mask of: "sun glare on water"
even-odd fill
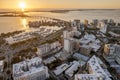
[[[24,11],[26,7],[26,3],[24,2],[20,2],[19,4],[19,8],[20,7],[22,11]]]
[[[21,22],[24,28],[27,28],[27,21],[24,17],[23,19],[22,17]]]

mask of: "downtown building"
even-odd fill
[[[13,79],[16,80],[46,80],[44,79],[49,78],[48,68],[42,64],[42,59],[38,57],[35,58],[21,62],[17,63],[13,65]]]

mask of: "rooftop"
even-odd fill
[[[56,58],[55,57],[51,57],[49,58],[48,58],[42,62],[46,63],[44,64],[49,64],[56,60]]]
[[[66,60],[70,55],[70,54],[64,51],[60,51],[59,53],[55,54],[55,57],[58,59],[62,60]]]
[[[96,74],[96,76],[104,78],[106,80],[110,80],[109,76],[106,74],[98,62],[98,60],[96,56],[93,56],[88,62],[89,65],[93,71],[93,74]]]
[[[79,62],[75,61],[74,61],[71,63],[71,67],[66,70],[65,73],[70,77],[71,77],[75,74],[74,71],[76,71],[80,65]]]
[[[61,65],[56,68],[56,70],[54,70],[55,75],[59,75],[60,74],[67,69],[70,65],[69,65],[65,63]]]
[[[98,77],[94,74],[79,74],[75,75],[75,80],[98,80]]]
[[[90,71],[91,74],[76,74],[75,79],[76,80],[87,80],[85,79],[94,80],[99,80],[100,78],[106,80],[112,80],[110,78],[110,74],[107,73],[105,69],[105,72],[104,69],[102,69],[101,65],[100,67],[101,61],[99,61],[99,60],[96,56],[92,56],[88,62],[89,67]],[[100,63],[99,64],[99,62],[100,62]]]
[[[41,63],[42,61],[42,59],[38,57],[35,58],[21,62],[14,64],[13,65],[13,75],[14,77],[25,76],[35,73],[39,72],[40,71],[44,70],[47,68]]]
[[[19,34],[18,34],[14,36],[9,36],[11,37],[4,39],[10,44],[12,44],[22,41],[36,37],[32,35],[28,32],[24,32]]]
[[[81,60],[86,61],[90,58],[79,53],[76,53],[72,56],[75,57],[77,59]]]
[[[96,38],[93,34],[90,34],[86,33],[85,36],[80,39],[80,44],[81,42],[82,46],[87,48],[91,47],[95,52],[101,47],[100,42],[100,40]]]

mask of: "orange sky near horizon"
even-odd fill
[[[73,8],[88,9],[120,9],[120,0],[4,0],[0,0],[0,8],[9,8],[14,9],[19,8],[19,5],[20,1],[22,1],[26,3],[26,8]]]

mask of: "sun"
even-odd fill
[[[19,4],[19,8],[20,7],[22,11],[24,11],[26,7],[26,3],[24,2],[20,2]]]

